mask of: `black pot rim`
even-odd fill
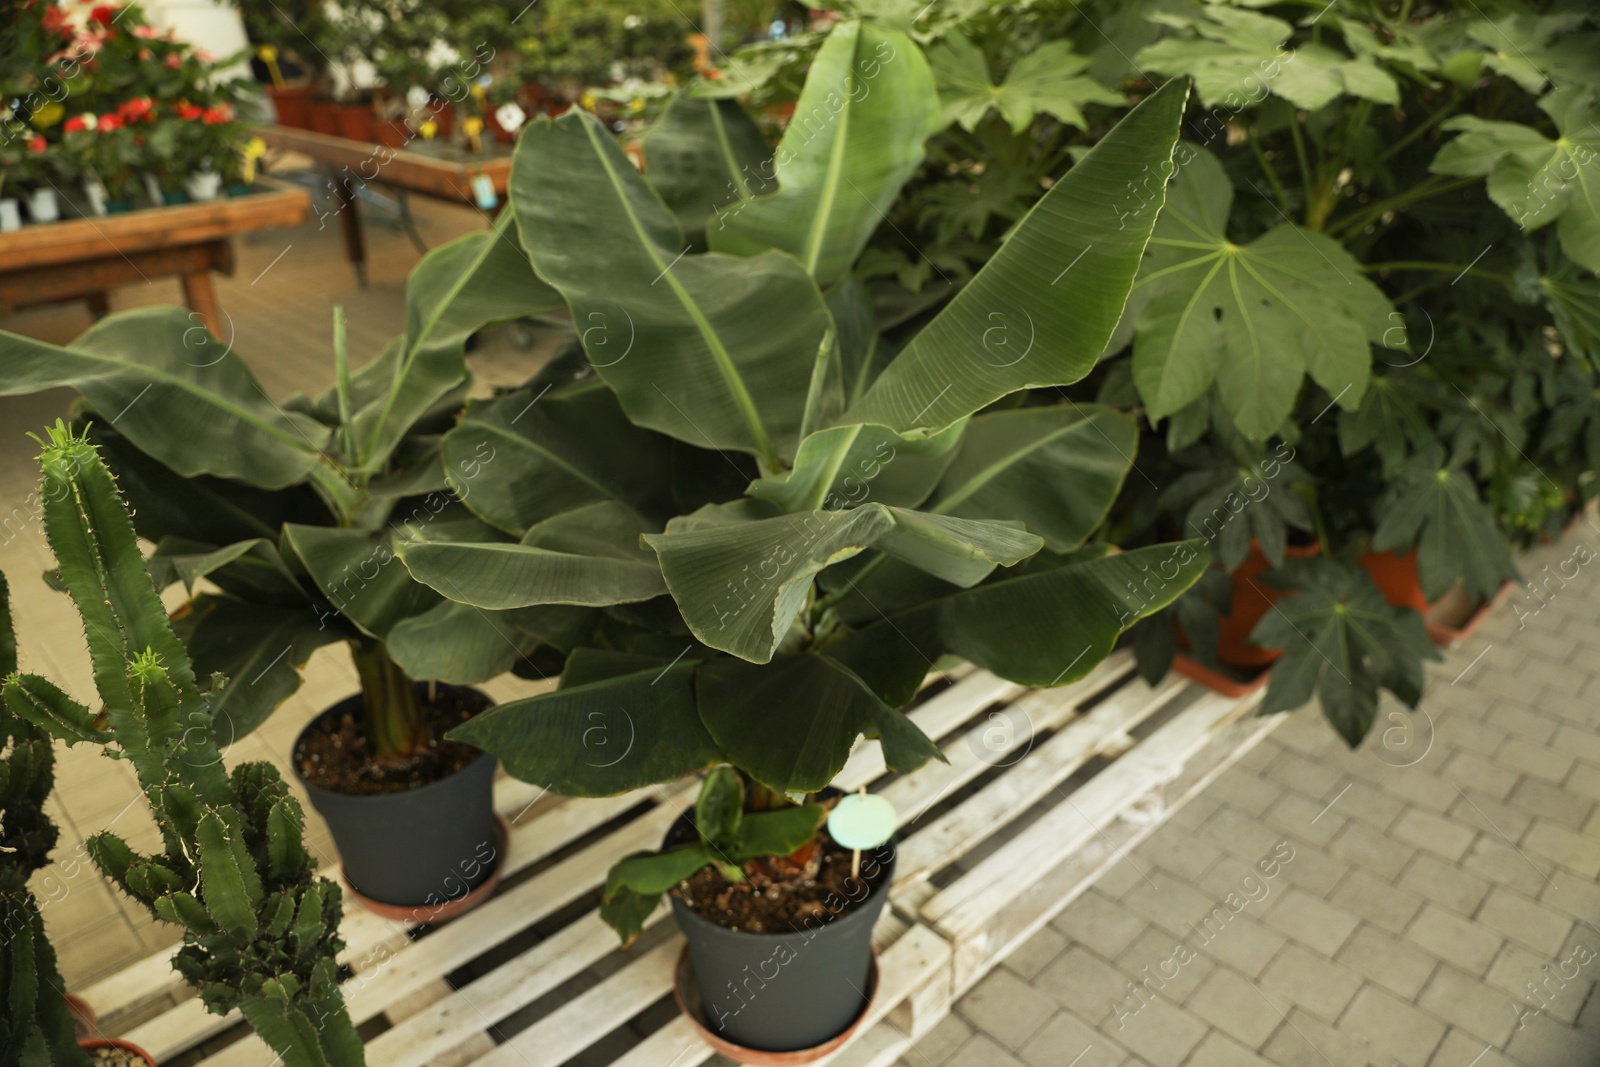
[[[495,758],[489,752],[479,749],[479,756],[449,775],[427,784],[391,793],[377,794],[360,794],[344,793],[309,782],[299,770],[298,754],[305,737],[316,725],[337,714],[342,714],[347,706],[353,702],[364,702],[364,694],[359,691],[331,705],[311,718],[297,735],[290,752],[290,769],[300,783],[310,793],[318,793],[355,801],[372,800],[376,801],[399,795],[416,796],[448,784],[453,778],[467,773],[486,758]],[[492,708],[494,701],[480,690],[470,686],[455,686],[482,695]]]

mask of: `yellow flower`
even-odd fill
[[[50,102],[33,112],[31,122],[37,128],[44,129],[52,127],[61,121],[64,116],[65,110],[60,103]]]
[[[591,92],[585,91],[580,98],[580,107],[589,111],[594,111],[596,104],[596,96]]]

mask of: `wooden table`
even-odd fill
[[[34,225],[0,235],[0,308],[25,306],[65,299],[86,299],[97,317],[108,311],[107,291],[157,277],[179,277],[187,305],[216,337],[226,336],[210,273],[233,274],[235,266],[231,237],[239,233],[300,224],[308,215],[310,199],[306,191],[264,182],[265,188],[244,196]]]
[[[362,285],[366,284],[365,255],[356,194],[368,183],[382,184],[400,191],[483,209],[477,200],[473,184],[481,175],[490,182],[500,206],[505,202],[512,162],[511,149],[496,145],[488,153],[476,154],[435,142],[412,142],[406,147],[398,148],[279,125],[263,125],[254,131],[272,151],[299,153],[322,165],[337,201],[348,258]]]

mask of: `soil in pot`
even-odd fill
[[[686,937],[708,1032],[741,1048],[769,1052],[816,1050],[855,1025],[866,1008],[872,962],[870,933],[887,900],[894,864],[893,844],[862,855],[861,878],[850,878],[851,854],[822,833],[814,872],[804,857],[764,858],[746,866],[747,883],[733,885],[714,869],[702,870],[669,891],[676,920]],[[693,832],[687,816],[674,826],[668,844]]]
[[[503,863],[493,812],[494,758],[472,747],[443,739],[443,733],[490,706],[489,698],[473,689],[440,685],[431,701],[424,685],[418,685],[434,736],[428,750],[403,766],[381,766],[371,758],[360,694],[331,707],[307,725],[294,746],[293,766],[335,840],[349,884],[363,896],[387,905],[439,908],[458,901],[491,878]]]
[[[139,1047],[126,1042],[117,1041],[110,1039],[98,1039],[80,1044],[87,1054],[91,1063],[99,1067],[155,1067],[155,1061]]]

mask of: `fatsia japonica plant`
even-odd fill
[[[1173,601],[1206,567],[1205,550],[1188,541],[1123,552],[1091,540],[1133,462],[1134,426],[1122,413],[1030,391],[1075,381],[1090,371],[1115,324],[1157,213],[1187,88],[1178,82],[1151,96],[1062,177],[960,295],[897,351],[883,339],[852,266],[921,154],[938,109],[924,54],[908,37],[843,21],[820,48],[782,142],[770,153],[737,102],[681,93],[645,140],[642,175],[600,124],[582,112],[534,123],[522,133],[511,181],[511,205],[532,268],[568,302],[582,347],[519,391],[471,405],[443,442],[447,467],[489,444],[498,456],[463,499],[500,537],[473,544],[415,542],[398,548],[412,574],[447,597],[491,611],[559,609],[568,622],[559,690],[500,706],[450,734],[496,753],[512,774],[571,795],[609,794],[727,762],[772,793],[809,794],[825,788],[862,737],[879,739],[889,767],[909,771],[939,752],[900,712],[941,657],[954,655],[1017,681],[1049,687],[1084,676],[1135,620]],[[1131,217],[1114,209],[1115,189],[1147,173],[1155,201]]]
[[[301,685],[300,669],[318,646],[348,642],[361,682],[370,752],[378,763],[400,765],[429,745],[430,729],[416,681],[471,684],[504,672],[522,649],[538,642],[506,620],[492,628],[482,615],[415,583],[393,555],[396,542],[417,536],[479,538],[491,530],[461,507],[440,463],[440,438],[460,407],[470,381],[463,354],[469,334],[488,323],[549,310],[559,299],[534,276],[512,235],[510,215],[489,231],[467,235],[428,254],[407,279],[405,332],[356,373],[350,372],[341,315],[333,323],[332,388],[315,400],[301,395],[275,405],[243,362],[179,308],[149,308],[111,315],[66,348],[0,331],[0,392],[12,394],[65,385],[79,389],[78,420],[118,474],[140,534],[157,545],[149,564],[161,587],[180,581],[192,594],[203,577],[215,590],[196,594],[174,621],[206,691],[214,674],[250,681],[211,694],[219,741],[226,745],[253,729]],[[457,491],[464,495],[493,452],[462,457]]]
[[[235,682],[219,675],[211,678],[211,699],[202,693],[193,665],[173,630],[143,560],[128,508],[94,446],[58,422],[41,456],[43,524],[62,579],[83,624],[102,712],[92,712],[45,678],[10,670],[3,684],[5,710],[40,736],[106,746],[107,754],[130,762],[162,836],[162,852],[141,856],[110,831],[89,838],[88,852],[102,873],[153,914],[184,929],[184,942],[173,957],[174,968],[195,988],[208,1009],[221,1015],[237,1009],[288,1067],[359,1067],[365,1060],[336,981],[341,893],[337,885],[319,876],[303,840],[303,813],[276,768],[265,762],[241,763],[228,773],[211,729],[212,701]],[[24,769],[13,764],[7,779]]]

